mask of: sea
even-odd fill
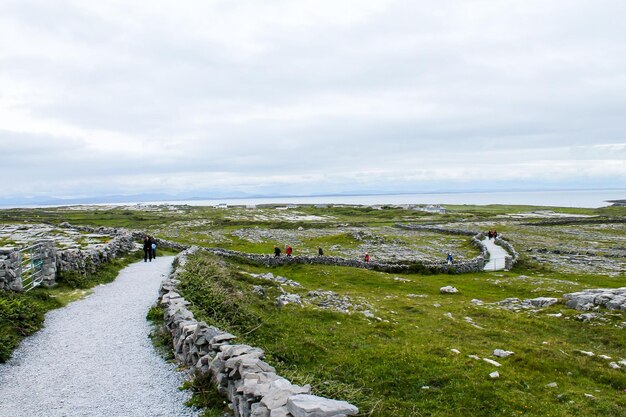
[[[607,200],[626,200],[626,189],[615,190],[539,191],[438,193],[412,194],[366,195],[287,197],[248,198],[167,201],[153,202],[140,202],[147,204],[165,204],[199,206],[208,206],[220,204],[235,205],[286,204],[340,204],[373,205],[418,204],[487,205],[492,204],[592,208],[604,207],[610,205]]]

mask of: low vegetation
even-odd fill
[[[368,318],[360,313],[347,314],[318,308],[311,305],[277,307],[274,300],[281,292],[277,284],[251,275],[268,272],[265,268],[230,263],[207,254],[198,254],[190,261],[181,283],[181,292],[190,301],[197,317],[240,336],[240,342],[262,347],[281,374],[300,384],[311,383],[316,394],[352,401],[359,406],[364,416],[448,416],[462,412],[479,416],[622,416],[626,410],[626,372],[622,369],[611,369],[605,359],[587,357],[578,351],[591,351],[617,359],[626,357],[626,335],[619,325],[625,318],[623,314],[606,315],[606,322],[584,323],[574,318],[579,313],[560,304],[537,312],[512,312],[491,304],[510,297],[531,298],[596,286],[613,287],[622,285],[621,279],[588,275],[577,276],[522,270],[498,274],[438,275],[427,276],[407,274],[401,276],[350,268],[303,265],[275,268],[269,271],[300,283],[304,288],[284,288],[306,299],[308,290],[331,290],[355,300],[368,300],[379,319]],[[460,290],[458,295],[441,295],[438,288],[451,284]],[[516,352],[513,356],[501,359],[493,356],[495,348]],[[496,360],[503,365],[497,368],[482,360],[472,359],[469,355]],[[252,290],[255,285],[265,287],[265,296],[259,296]],[[496,380],[488,376],[495,370],[501,375]],[[478,298],[487,305],[471,303]],[[547,316],[562,313],[560,318]]]
[[[282,211],[273,207],[216,209],[208,207],[142,207],[66,208],[0,211],[0,223],[59,224],[63,222],[96,226],[128,227],[181,243],[233,249],[254,253],[271,253],[273,245],[292,244],[296,254],[315,254],[320,245],[328,255],[356,257],[367,251],[375,258],[411,255],[441,261],[450,250],[458,261],[479,254],[466,236],[404,230],[393,227],[398,222],[471,230],[497,229],[521,253],[521,260],[511,272],[438,275],[419,271],[400,275],[353,268],[318,265],[289,265],[270,269],[200,253],[189,260],[179,288],[198,318],[239,336],[238,341],[263,348],[280,374],[299,384],[311,384],[316,394],[349,401],[359,406],[362,416],[446,416],[464,414],[475,416],[626,416],[626,365],[618,369],[609,365],[626,359],[626,312],[599,310],[596,318],[585,321],[561,302],[547,308],[512,311],[497,303],[508,298],[562,297],[564,293],[590,288],[626,286],[626,207],[586,209],[494,205],[490,206],[448,206],[445,215],[388,207],[302,207]],[[34,291],[28,294],[2,294],[0,301],[0,335],[28,333],[38,329],[43,312],[81,296],[93,281],[77,274],[65,274],[58,289]],[[348,313],[320,307],[308,293],[315,290],[331,291],[359,306]],[[210,407],[207,416],[218,416],[224,404],[205,380],[194,381],[195,403]],[[285,291],[300,296],[304,305],[291,303],[279,308],[275,299]],[[262,278],[268,271],[303,285],[297,288]],[[440,294],[439,288],[450,285],[459,289],[458,294]],[[509,358],[494,357],[494,349],[513,351]],[[162,312],[156,307],[147,316],[158,322]],[[155,345],[165,347],[168,341],[155,336]],[[483,359],[495,360],[503,366],[497,367]],[[580,352],[595,352],[593,357]]]

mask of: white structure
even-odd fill
[[[434,205],[429,205],[423,206],[416,208],[417,210],[429,213],[445,214],[446,210],[443,206],[439,205]]]

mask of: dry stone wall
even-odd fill
[[[117,235],[103,246],[84,250],[76,249],[56,250],[52,241],[42,241],[37,244],[32,255],[41,262],[42,285],[50,287],[56,285],[57,272],[74,271],[85,273],[93,273],[102,265],[123,254],[137,249],[133,234],[116,231]],[[20,252],[15,249],[0,249],[0,290],[4,289],[18,291],[23,291]]]
[[[0,290],[4,290],[23,291],[23,273],[22,258],[26,255],[18,250],[13,248],[7,248],[5,249],[0,249]],[[55,281],[57,269],[56,260],[57,253],[52,241],[41,241],[27,252],[27,256],[38,261],[38,266],[32,272],[36,270],[43,285],[52,285]]]
[[[500,237],[497,237],[494,242],[498,245],[504,248],[509,254],[513,255],[505,257],[505,270],[511,270],[514,265],[519,259],[519,253],[515,249],[509,242],[505,240]]]
[[[22,282],[20,276],[20,265],[19,252],[13,249],[0,249],[0,290],[5,290],[22,291]]]
[[[58,271],[64,271],[95,272],[100,265],[109,261],[123,254],[136,249],[135,243],[131,234],[124,234],[115,237],[104,246],[99,248],[86,250],[70,249],[58,252],[57,261]]]
[[[459,235],[473,236],[471,240],[472,244],[480,249],[483,260],[488,257],[488,251],[486,247],[482,242],[485,238],[485,233],[460,229],[453,229],[430,225],[425,225],[405,224],[397,223],[396,227],[409,230],[420,230]],[[516,262],[519,260],[520,255],[510,243],[501,237],[497,237],[494,241],[494,243],[502,247],[513,256],[505,256],[505,270],[511,270]]]
[[[43,241],[37,247],[37,252],[36,257],[42,261],[41,271],[42,281],[42,285],[47,286],[53,286],[56,282],[56,278],[58,267],[57,263],[58,255],[57,251],[52,241]]]
[[[480,234],[480,232],[461,229],[446,228],[438,226],[432,225],[424,225],[410,224],[396,223],[395,227],[408,230],[415,230],[430,231],[440,233],[454,234],[457,235],[474,236]]]
[[[253,254],[216,248],[203,248],[207,251],[223,257],[242,259],[252,263],[269,267],[291,264],[310,264],[355,267],[393,273],[423,272],[442,273],[465,273],[483,271],[487,250],[481,242],[483,234],[465,230],[449,229],[433,226],[396,224],[397,227],[414,230],[425,230],[473,236],[471,241],[481,250],[482,255],[468,261],[451,264],[444,263],[423,262],[399,263],[365,262],[359,259],[350,259],[326,256],[288,256],[275,257],[271,255]],[[100,247],[85,249],[65,249],[57,252],[53,246],[45,248],[43,285],[50,286],[55,285],[57,272],[76,271],[83,273],[95,272],[99,266],[122,254],[141,248],[139,244],[147,233],[123,228],[80,226],[74,226],[66,222],[59,226],[83,232],[112,236],[111,241]],[[19,257],[14,250],[0,250],[0,289],[10,289],[20,291],[22,287],[20,278]],[[157,248],[185,251],[190,246],[163,239],[156,238]],[[519,256],[508,242],[499,239],[501,245],[514,254],[512,262],[516,261]]]
[[[219,256],[245,260],[252,263],[269,267],[279,266],[291,264],[311,264],[354,267],[392,273],[405,273],[423,271],[429,271],[433,273],[463,273],[483,271],[484,265],[484,258],[481,256],[468,261],[453,264],[441,263],[414,262],[405,264],[392,264],[376,262],[367,262],[357,259],[347,259],[338,257],[322,256],[284,256],[276,257],[272,255],[253,254],[216,248],[205,248],[203,249]]]
[[[278,375],[274,367],[264,361],[265,355],[262,349],[234,343],[236,336],[195,320],[194,315],[188,308],[189,303],[177,292],[178,276],[184,269],[188,256],[200,249],[192,246],[177,256],[178,266],[162,284],[160,291],[160,303],[164,310],[165,327],[171,336],[175,358],[182,364],[188,366],[198,374],[209,376],[216,385],[220,394],[228,398],[235,417],[335,417],[354,415],[358,413],[358,408],[348,403],[311,395],[310,385],[299,386]]]
[[[326,256],[295,256],[289,257],[285,256],[275,257],[273,255],[253,254],[219,248],[202,248],[205,250],[223,257],[242,259],[255,264],[270,267],[291,264],[310,264],[355,267],[393,273],[401,273],[427,271],[434,273],[461,273],[478,272],[483,270],[486,249],[479,240],[473,239],[474,243],[481,249],[482,255],[468,261],[456,263],[450,265],[445,262],[422,262],[400,263],[393,264],[377,262],[365,262],[359,259],[350,259]],[[85,232],[114,235],[129,234],[137,241],[141,241],[147,233],[140,231],[132,231],[122,228],[114,228],[82,226],[73,226],[68,223],[64,223],[60,226],[71,228]],[[191,246],[156,238],[157,247],[183,251]],[[482,234],[468,231],[451,231],[447,229],[435,228],[458,234],[479,236]]]

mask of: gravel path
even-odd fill
[[[486,247],[490,255],[489,260],[485,265],[484,268],[485,271],[497,271],[504,270],[505,264],[505,257],[510,256],[508,252],[502,247],[494,243],[494,241],[487,238],[485,238],[482,242]]]
[[[145,318],[147,311],[156,300],[160,283],[171,267],[172,257],[160,257],[152,262],[133,264],[121,271],[115,282],[97,287],[93,295],[47,314],[44,329],[23,341],[10,361],[0,366],[0,417],[104,416],[147,417],[195,416],[199,413],[183,405],[189,394],[178,390],[183,378],[176,370],[174,365],[166,363],[155,351],[148,336],[150,327]]]

